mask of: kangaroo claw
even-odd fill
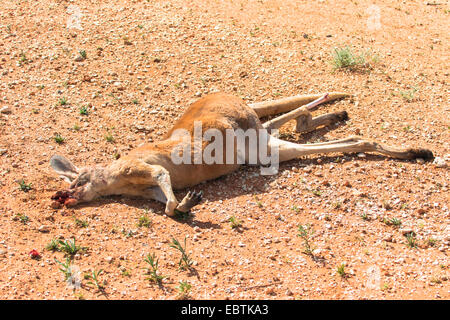
[[[203,191],[196,192],[191,191],[190,190],[177,207],[176,210],[184,213],[188,212],[195,206],[201,202],[203,194]]]

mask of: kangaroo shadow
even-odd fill
[[[77,209],[96,207],[100,207],[108,204],[119,203],[142,210],[149,210],[155,214],[165,215],[165,205],[156,201],[136,197],[132,197],[120,195],[113,195],[99,198],[87,203],[82,203],[76,206]],[[189,213],[183,215],[176,215],[170,218],[178,223],[187,224],[193,227],[197,226],[202,229],[222,229],[221,225],[210,221],[201,221],[196,218],[195,214]],[[182,199],[188,190],[180,190],[174,192],[178,199]]]

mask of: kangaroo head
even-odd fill
[[[105,176],[105,168],[96,166],[92,167],[86,167],[79,169],[63,156],[55,155],[51,158],[50,163],[51,167],[65,180],[70,183],[69,190],[59,191],[51,198],[61,205],[64,204],[68,206],[72,206],[80,202],[87,202],[101,195],[102,190],[107,184]],[[53,206],[57,207],[58,206],[55,202]]]

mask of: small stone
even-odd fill
[[[113,257],[109,256],[105,258],[105,261],[108,263],[112,263],[114,259]]]
[[[423,208],[418,208],[420,209],[416,209],[418,210],[416,211],[418,215],[422,215],[426,213],[427,211]]]
[[[0,113],[7,114],[11,114],[12,112],[11,108],[9,106],[5,106],[0,109]]]
[[[49,230],[48,226],[44,225],[41,225],[38,229],[38,231],[44,233],[48,233],[49,231]]]
[[[57,201],[53,201],[50,206],[52,207],[50,208],[57,209],[58,209],[62,207],[62,204],[61,203]]]
[[[314,251],[313,249],[313,254],[314,256],[321,257],[323,253],[323,250],[321,249],[315,249]]]
[[[331,185],[329,181],[328,180],[324,180],[322,183],[323,186],[330,186]]]
[[[446,162],[443,158],[439,157],[435,157],[434,162],[433,160],[433,165],[439,168],[443,168],[447,167],[447,163]]]
[[[266,289],[266,294],[271,295],[275,295],[275,291],[273,287],[270,287]]]
[[[248,77],[248,73],[245,71],[241,71],[243,72],[240,72],[239,76],[242,78],[244,78]]]
[[[418,164],[424,164],[425,162],[426,161],[422,158],[417,158],[416,161]]]

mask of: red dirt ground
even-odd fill
[[[179,299],[179,281],[187,281],[191,286],[188,297],[200,299],[450,299],[448,247],[450,240],[449,182],[449,115],[449,7],[446,1],[385,1],[372,8],[373,1],[313,1],[275,0],[113,1],[17,1],[3,0],[0,10],[0,287],[1,299]],[[355,96],[320,108],[316,114],[347,109],[350,121],[305,135],[297,135],[289,124],[281,132],[292,141],[326,141],[356,134],[392,145],[430,148],[443,164],[399,161],[376,155],[349,155],[311,156],[282,164],[278,176],[259,176],[259,168],[246,168],[225,177],[194,187],[204,192],[204,201],[193,210],[194,217],[184,222],[165,217],[163,204],[124,197],[107,197],[80,207],[52,210],[50,196],[67,185],[49,167],[49,158],[56,153],[66,156],[79,166],[107,163],[144,142],[159,140],[185,108],[199,97],[215,91],[230,92],[250,102],[301,94],[343,90]],[[68,286],[56,260],[65,261],[64,254],[45,249],[50,240],[72,238],[87,250],[74,256],[74,270],[79,270],[80,289]],[[361,70],[334,70],[330,62],[333,48],[346,46],[356,53],[370,51],[378,59]],[[168,246],[173,236],[182,242],[187,237],[187,250],[194,263],[194,272],[178,270],[179,252]],[[154,252],[159,259],[159,274],[167,276],[160,287],[147,279],[145,257]],[[304,253],[304,240],[298,236],[298,226],[310,224],[315,231],[310,239],[315,257]],[[99,269],[104,288],[100,293],[83,275]],[[404,233],[415,232],[416,247],[409,247]],[[151,227],[138,226],[138,219],[145,214],[152,221]],[[230,228],[230,216],[243,222],[238,230]],[[21,179],[32,187],[27,193],[18,188]],[[31,259],[30,251],[37,250],[41,259]],[[81,30],[74,28],[78,10]],[[53,138],[58,134],[65,139],[60,145]],[[86,106],[88,115],[80,115],[80,107]],[[343,277],[336,270],[345,264]],[[176,192],[179,200],[188,191]],[[86,59],[80,58],[80,51],[85,51]]]

